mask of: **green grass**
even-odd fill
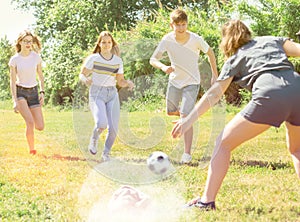
[[[214,126],[212,122],[215,117],[211,111],[198,121],[195,130],[193,161],[190,166],[182,166],[175,164],[181,154],[183,145],[181,140],[172,140],[170,134],[173,117],[168,117],[162,112],[133,112],[121,117],[120,136],[113,147],[112,154],[119,161],[114,165],[99,164],[99,155],[91,156],[85,150],[92,125],[92,120],[89,112],[53,109],[48,107],[44,108],[45,123],[46,127],[43,132],[36,132],[35,136],[38,155],[34,156],[29,155],[24,133],[25,125],[20,115],[12,113],[11,102],[0,102],[0,221],[85,221],[92,220],[91,215],[97,217],[101,212],[101,220],[107,216],[106,207],[114,191],[123,184],[131,184],[149,195],[153,200],[152,217],[146,217],[151,221],[158,221],[162,219],[166,221],[264,221],[300,221],[300,190],[299,181],[296,177],[290,157],[285,146],[285,135],[284,126],[277,130],[272,128],[258,137],[242,145],[232,153],[231,166],[217,197],[217,212],[200,212],[195,209],[184,211],[180,207],[188,200],[203,192],[207,170],[204,166],[208,163],[203,157],[208,157],[206,150],[211,147],[211,141],[215,136],[214,131],[222,126]],[[144,163],[148,155],[155,150],[161,150],[169,154],[173,161],[176,171],[168,177],[160,178],[148,173]],[[227,110],[226,121],[231,118],[236,110]],[[102,142],[105,138],[105,133],[101,136]],[[158,219],[153,215],[160,215]]]

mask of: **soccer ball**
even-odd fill
[[[168,169],[170,165],[170,161],[168,157],[168,155],[163,152],[159,151],[156,151],[151,154],[150,155],[147,160],[147,165],[148,167],[153,173],[158,174],[165,174]]]

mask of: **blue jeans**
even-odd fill
[[[92,136],[92,138],[98,140],[100,135],[99,128],[104,129],[108,128],[108,132],[106,136],[105,144],[103,152],[107,154],[111,151],[112,146],[116,138],[117,134],[120,115],[120,106],[118,93],[116,87],[112,86],[113,87],[106,87],[91,85],[89,95],[89,103],[92,114],[94,119],[95,125]]]

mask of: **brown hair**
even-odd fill
[[[99,35],[98,39],[94,48],[93,53],[100,53],[101,51],[101,49],[99,45],[102,40],[103,37],[105,36],[109,36],[111,39],[113,44],[112,46],[111,53],[116,55],[119,56],[120,56],[120,51],[117,43],[114,39],[112,35],[107,31],[102,31]]]
[[[239,20],[231,20],[229,21],[223,25],[222,30],[222,40],[220,46],[221,51],[222,51],[225,56],[226,59],[236,53],[239,48],[247,43],[251,40],[251,33],[247,26],[242,22]]]
[[[34,35],[33,33],[28,30],[23,30],[25,31],[22,31],[19,35],[17,40],[16,41],[15,48],[17,52],[19,52],[21,51],[21,47],[20,42],[27,36],[32,36],[32,42],[33,40],[32,49],[33,50],[38,53],[41,51],[42,46],[38,36]]]
[[[188,21],[188,17],[185,11],[184,11],[180,9],[175,9],[170,15],[170,22],[173,23],[186,22]]]

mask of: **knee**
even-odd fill
[[[97,131],[101,134],[106,128],[107,127],[99,127],[101,128],[97,128]]]
[[[180,112],[178,110],[174,112],[171,112],[167,111],[167,115],[170,116],[180,116]]]
[[[40,125],[36,125],[35,128],[35,129],[39,131],[43,131],[44,129],[44,124]]]
[[[215,143],[215,147],[218,147],[218,149],[221,149],[225,151],[231,152],[231,151],[234,147],[231,146],[230,141],[229,141],[224,138],[223,137],[221,133],[217,138]]]
[[[26,125],[27,129],[32,129],[33,130],[35,125],[33,120],[26,120]]]

